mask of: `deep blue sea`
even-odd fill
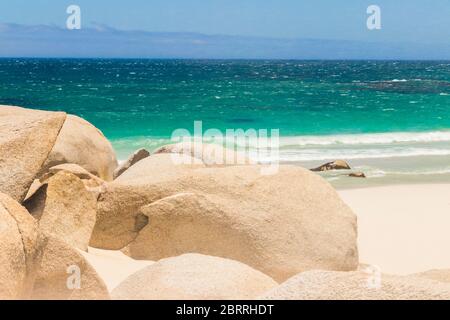
[[[373,181],[405,181],[450,179],[450,62],[350,61],[302,61],[130,60],[22,59],[0,59],[0,103],[49,110],[61,110],[81,116],[100,128],[112,142],[120,159],[125,159],[128,154],[141,147],[152,149],[168,142],[173,131],[180,128],[193,129],[194,121],[202,121],[204,129],[279,129],[281,136],[280,160],[310,166],[329,160],[340,158],[347,160],[355,167],[366,172]],[[340,176],[331,176],[330,180],[338,180]]]

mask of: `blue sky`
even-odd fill
[[[132,30],[183,32],[195,32],[209,34],[218,34],[291,38],[337,39],[375,41],[404,41],[420,43],[447,43],[450,39],[450,0],[374,0],[370,1],[362,0],[186,0],[129,0],[123,1],[101,0],[10,0],[0,2],[0,22],[31,25],[42,24],[64,26],[67,15],[64,11],[69,4],[77,4],[82,8],[83,27],[89,27],[96,23],[103,24],[119,29]],[[382,30],[369,32],[366,28],[366,7],[371,4],[378,4],[382,10]]]

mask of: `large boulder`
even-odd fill
[[[114,299],[123,300],[221,300],[229,299],[242,300],[254,299],[259,295],[271,289],[277,285],[275,281],[266,275],[242,263],[226,259],[196,254],[187,254],[177,257],[164,259],[130,276],[115,289],[111,294]]]
[[[239,166],[219,168],[193,168],[149,171],[153,166],[148,166],[148,172],[141,168],[151,161],[152,155],[129,169],[110,186],[110,190],[99,197],[99,212],[96,226],[91,242],[92,246],[107,249],[114,249],[127,245],[124,252],[133,258],[154,261],[185,253],[194,252],[237,260],[265,273],[278,281],[283,281],[300,272],[317,268],[329,270],[355,270],[358,265],[356,218],[352,212],[340,199],[335,191],[325,180],[307,170],[292,166],[281,166],[277,175],[261,176],[261,166]]]
[[[36,277],[35,265],[39,260],[39,255],[37,251],[38,243],[38,237],[37,224],[35,220],[26,210],[14,200],[8,196],[0,193],[0,300],[7,299],[27,299],[31,293],[35,275]]]
[[[143,186],[161,183],[168,181],[173,181],[184,175],[192,173],[192,169],[205,168],[206,167],[201,160],[185,155],[178,155],[175,157],[171,154],[155,154],[138,162],[127,170],[112,183],[118,185],[128,185]]]
[[[132,166],[138,162],[150,156],[150,152],[145,149],[142,148],[133,153],[130,157],[115,170],[114,175],[114,180],[118,177]]]
[[[42,248],[42,257],[41,262],[37,267],[37,274],[31,298],[37,300],[105,300],[110,299],[106,285],[93,268],[83,256],[80,252],[63,241],[52,236],[46,236]]]
[[[379,275],[360,271],[356,272],[309,271],[295,276],[258,298],[264,300],[268,299],[275,300],[433,300],[450,299],[450,285],[431,280],[408,276],[399,276]]]
[[[33,181],[37,176],[54,145],[60,131],[66,118],[66,113],[40,111],[8,106],[0,106],[0,192],[7,194],[17,201],[22,202],[29,188]]]
[[[39,221],[39,228],[41,232],[52,235],[63,240],[74,247],[85,251],[87,250],[96,219],[97,202],[93,194],[87,191],[81,179],[73,174],[66,171],[59,171],[49,178],[45,183],[25,204],[29,210]]]
[[[107,181],[112,181],[114,171],[118,165],[115,154],[110,142],[105,138],[101,131],[85,120],[73,115],[68,115],[60,132],[53,148],[41,171],[41,174],[45,173],[50,168],[60,164],[67,163],[77,164],[93,174]]]
[[[140,212],[140,208],[148,204],[170,195],[183,187],[175,182],[182,176],[191,174],[193,169],[205,166],[194,159],[187,159],[186,162],[193,160],[194,165],[185,165],[175,164],[169,154],[157,154],[140,161],[127,170],[113,182],[108,184],[98,198],[97,211],[97,219],[90,243],[91,247],[110,250],[119,250],[135,239],[141,229],[147,225],[149,218]]]

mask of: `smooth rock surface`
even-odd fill
[[[41,175],[47,172],[49,168],[62,164],[67,163],[77,164],[98,177],[109,182],[113,179],[113,174],[118,165],[115,153],[110,142],[104,136],[101,131],[85,120],[73,115],[68,115],[60,132],[53,148],[41,171]]]
[[[176,182],[179,177],[191,174],[193,169],[205,167],[192,157],[185,162],[194,161],[195,165],[178,165],[173,163],[170,154],[160,154],[151,156],[138,162],[120,176],[113,182],[108,184],[98,197],[98,203],[97,220],[90,244],[94,248],[113,250],[119,250],[135,239],[141,229],[147,225],[149,218],[140,212],[141,207],[165,197],[169,196],[181,188]]]
[[[274,280],[242,263],[226,259],[196,254],[188,254],[180,256],[161,260],[132,275],[119,285],[112,293],[113,299],[124,300],[130,299],[137,300],[217,300],[228,299],[246,300],[254,298],[277,285]]]
[[[37,268],[38,272],[33,291],[32,299],[39,300],[108,300],[110,297],[106,286],[104,282],[98,275],[94,269],[87,261],[80,252],[63,241],[52,236],[48,236],[45,240],[45,245],[42,246],[42,252],[43,256],[40,264]]]
[[[270,276],[278,281],[283,281],[300,272],[313,269],[348,271],[357,269],[358,263],[356,217],[340,199],[333,188],[319,176],[299,167],[281,166],[278,174],[270,176],[261,176],[259,166],[234,166],[236,167],[196,169],[173,180],[165,180],[154,183],[156,177],[152,178],[145,191],[139,188],[147,197],[147,201],[140,202],[134,209],[142,216],[148,218],[147,222],[123,251],[133,258],[157,261],[164,258],[191,252],[223,257],[242,262]],[[109,199],[109,209],[105,211],[105,220],[112,211],[115,219],[120,209],[111,210],[114,199]],[[108,229],[113,233],[122,234],[112,226]],[[132,202],[138,202],[125,195]],[[164,198],[163,195],[173,193]],[[143,200],[140,195],[136,199]]]

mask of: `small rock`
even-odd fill
[[[366,178],[366,175],[362,172],[357,172],[349,174],[349,177],[362,178]]]
[[[330,162],[313,169],[310,171],[319,172],[334,170],[347,170],[351,169],[351,168],[347,162],[343,160],[335,160],[337,161]]]

